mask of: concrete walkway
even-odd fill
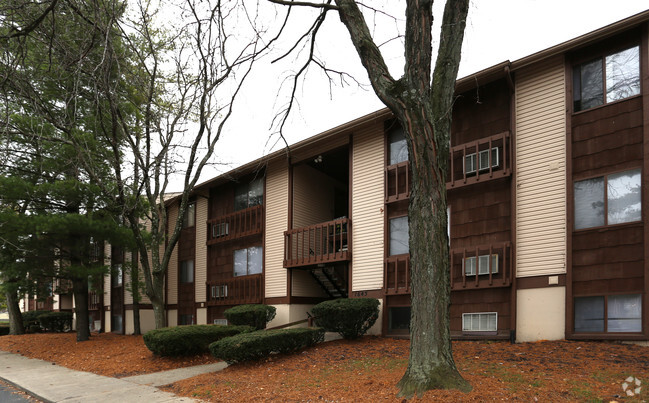
[[[159,390],[155,386],[163,385],[204,373],[217,371],[227,367],[226,363],[218,363],[185,368],[119,379],[73,370],[40,360],[27,358],[16,354],[0,351],[0,378],[28,393],[38,399],[47,402],[154,402],[197,402],[197,400],[179,396]]]

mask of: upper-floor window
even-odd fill
[[[235,192],[234,210],[237,211],[263,204],[263,178],[259,178],[247,183],[241,183],[236,187]]]
[[[391,165],[399,163],[404,161],[408,161],[409,158],[407,144],[404,132],[402,128],[399,124],[395,124],[395,126],[390,131],[388,135],[389,149],[389,160],[388,164]]]
[[[262,273],[263,263],[263,247],[258,246],[237,250],[234,251],[234,275],[235,277]]]
[[[573,99],[575,112],[587,109],[607,103],[631,97],[640,93],[640,46],[636,46],[583,63],[574,67],[573,72]]]
[[[584,180],[574,182],[574,229],[580,229],[637,221],[641,221],[641,169],[632,170]]]
[[[409,229],[408,216],[404,216],[400,217],[389,219],[389,254],[390,256],[410,253],[409,252]]]
[[[180,282],[187,284],[194,282],[194,260],[187,260],[181,261],[180,272]]]
[[[183,215],[183,228],[195,227],[195,203],[190,203],[192,204],[188,204],[186,209]]]

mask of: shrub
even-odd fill
[[[152,330],[146,333],[143,337],[145,344],[150,351],[159,356],[172,356],[195,355],[209,352],[209,344],[226,337],[233,336],[243,332],[250,332],[255,330],[249,326],[198,325],[172,327]]]
[[[318,304],[312,308],[312,312],[315,317],[316,324],[328,331],[336,332],[346,339],[354,339],[361,336],[374,324],[378,317],[379,313],[379,300],[372,298],[355,298],[351,299],[339,299],[327,301]]]
[[[249,305],[242,305],[236,306],[225,311],[224,314],[230,324],[237,325],[246,325],[251,326],[258,330],[265,329],[267,323],[271,321],[275,317],[276,311],[276,307],[260,304],[251,304]]]
[[[230,364],[250,360],[254,360],[266,357],[273,353],[288,353],[296,351],[302,348],[311,346],[324,340],[324,330],[319,328],[294,328],[290,329],[260,330],[250,333],[244,333],[234,336],[225,338],[210,344],[209,349],[213,356],[223,360]]]
[[[9,324],[0,323],[0,336],[7,335],[9,334],[10,330]]]
[[[40,329],[40,325],[38,320],[38,316],[51,312],[46,310],[36,310],[32,311],[22,312],[23,322],[25,329],[30,329],[34,326],[38,326]]]
[[[37,317],[39,323],[42,328],[48,331],[57,332],[61,332],[72,328],[72,324],[73,314],[70,312],[49,312],[42,314]]]

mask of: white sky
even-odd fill
[[[649,5],[645,0],[472,0],[465,36],[459,78],[507,60],[515,60],[646,10]],[[247,84],[244,96],[238,99],[234,114],[225,129],[216,151],[214,161],[219,164],[217,168],[206,169],[200,182],[204,181],[281,148],[283,144],[277,142],[278,136],[269,138],[273,132],[271,125],[273,118],[286,102],[288,86],[278,94],[282,80],[294,66],[285,61],[271,65],[267,59],[258,65],[251,80]],[[308,75],[305,85],[298,90],[296,107],[284,131],[289,145],[384,107],[370,89],[361,90],[355,85],[345,87],[335,86],[330,95],[328,85],[322,74],[313,68]],[[368,79],[351,44],[346,30],[335,14],[331,12],[318,39],[318,52],[329,68],[350,72],[360,81],[367,84]],[[394,75],[397,77],[403,52],[397,40],[382,48],[384,56]],[[395,23],[385,20],[376,22],[376,28],[386,39],[392,37]],[[297,21],[312,21],[308,14],[313,12],[306,9]],[[438,0],[434,7],[440,12],[443,2]],[[288,41],[283,43],[284,51],[290,46]],[[394,15],[401,19],[403,14],[398,11]],[[441,21],[441,12],[435,17]],[[390,8],[396,4],[393,0]]]

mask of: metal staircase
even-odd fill
[[[326,266],[324,267],[316,267],[310,271],[314,279],[331,298],[348,298],[347,279],[339,275],[334,266]]]

